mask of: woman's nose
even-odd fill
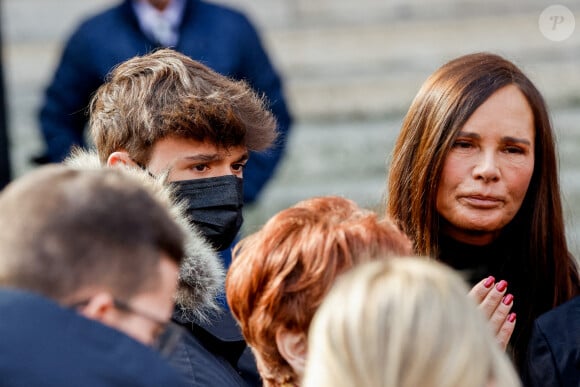
[[[500,176],[500,170],[496,158],[495,154],[492,152],[485,152],[477,159],[476,164],[473,169],[473,177],[477,180],[481,179],[485,182],[491,182],[499,180]]]

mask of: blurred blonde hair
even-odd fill
[[[373,261],[364,264],[341,277],[315,314],[309,334],[308,358],[302,387],[326,386],[407,387],[507,387],[520,386],[519,380],[507,356],[502,352],[492,336],[487,323],[471,299],[467,297],[468,289],[460,276],[441,264],[426,259],[407,257]]]

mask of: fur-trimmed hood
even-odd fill
[[[174,218],[183,230],[186,240],[186,255],[181,263],[178,288],[175,298],[177,308],[181,313],[180,317],[191,322],[204,322],[214,313],[219,311],[220,307],[217,301],[217,296],[223,289],[225,270],[217,253],[194,226],[190,224],[185,213],[185,205],[174,200],[173,192],[169,184],[166,184],[166,175],[154,177],[145,170],[126,166],[123,170],[133,177],[139,180],[153,192],[161,202],[167,206]],[[107,166],[102,165],[96,152],[77,149],[63,162],[69,167],[81,169],[99,169]]]

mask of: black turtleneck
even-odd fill
[[[511,278],[509,267],[514,263],[514,242],[510,243],[505,236],[500,236],[490,244],[481,246],[463,243],[442,234],[439,240],[439,246],[438,259],[454,268],[462,273],[467,282],[472,286],[491,275],[495,277],[497,281],[504,279],[510,283]]]
[[[467,282],[472,286],[491,275],[495,277],[496,283],[500,280],[507,280],[508,286],[506,294],[510,293],[514,295],[514,305],[511,311],[516,313],[521,322],[517,323],[508,350],[509,354],[519,367],[523,366],[515,357],[519,357],[513,350],[525,352],[529,338],[531,322],[533,318],[528,315],[528,308],[521,308],[526,302],[527,293],[521,278],[522,272],[526,270],[526,259],[521,239],[507,233],[503,233],[490,244],[481,246],[463,243],[446,236],[441,235],[439,241],[439,248],[438,259],[462,273]]]

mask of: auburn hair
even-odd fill
[[[276,214],[257,232],[241,240],[233,252],[233,260],[226,279],[226,292],[229,305],[248,343],[256,355],[259,370],[266,386],[280,386],[286,383],[297,384],[297,376],[279,352],[276,343],[276,332],[280,330],[306,334],[315,312],[337,277],[360,262],[396,255],[408,255],[411,251],[411,245],[407,237],[388,219],[379,219],[375,213],[358,207],[354,202],[344,198],[331,196],[308,199]]]

